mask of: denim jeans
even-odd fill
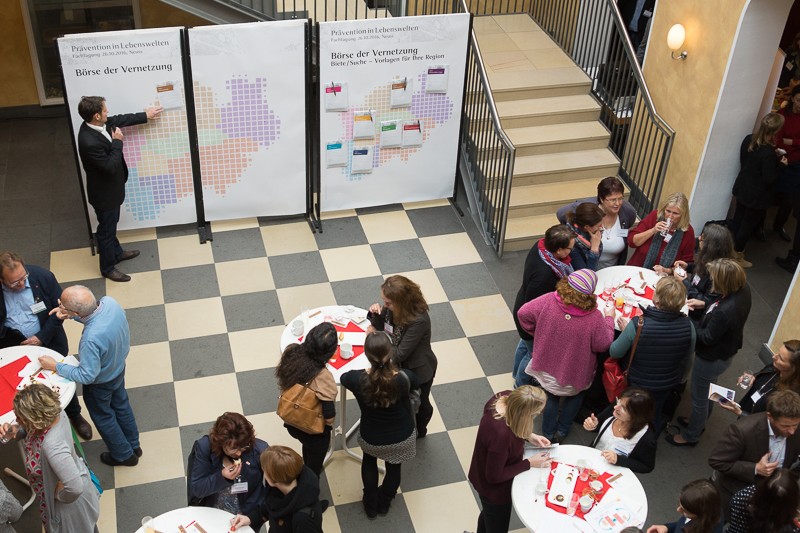
[[[140,446],[138,429],[125,387],[124,370],[119,376],[106,383],[83,385],[83,398],[90,416],[114,460],[123,461],[129,458],[134,453],[133,449]]]
[[[519,371],[520,362],[527,357],[527,360],[530,361],[532,352],[532,340],[526,340],[521,338],[516,349],[514,360],[514,365],[512,369],[512,378],[516,379],[518,375]]]
[[[709,385],[717,381],[719,377],[728,369],[732,362],[732,357],[725,360],[708,361],[696,356],[695,358],[691,379],[691,411],[688,427],[682,431],[682,437],[689,442],[698,442],[703,431],[709,414],[714,403],[708,400]]]
[[[105,211],[95,210],[98,223],[96,234],[101,274],[107,274],[113,271],[118,261],[116,260],[122,255],[123,250],[116,236],[117,226],[120,216],[120,207],[114,209]]]
[[[582,404],[585,391],[583,391],[574,396],[557,396],[545,390],[547,398],[543,414],[542,426],[542,430],[545,437],[552,440],[553,436],[558,433],[562,436],[566,436],[569,432],[574,419]]]
[[[532,359],[532,355],[529,353],[520,360],[515,379],[514,387],[517,388],[524,385],[532,385],[537,386],[539,385],[535,378],[524,371]]]

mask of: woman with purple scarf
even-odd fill
[[[568,226],[561,224],[550,227],[545,234],[528,253],[524,268],[523,281],[514,304],[513,315],[520,338],[515,355],[512,376],[515,380],[515,386],[535,383],[524,371],[531,358],[533,337],[521,327],[517,315],[518,310],[526,303],[542,295],[553,291],[558,281],[573,272],[570,255],[575,243],[574,235]]]

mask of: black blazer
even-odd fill
[[[96,210],[103,211],[116,209],[123,203],[125,196],[125,186],[128,176],[128,169],[122,152],[123,142],[115,139],[110,142],[99,132],[93,129],[84,122],[80,127],[78,135],[78,145],[80,158],[86,175],[88,201]],[[109,116],[105,127],[109,134],[117,127],[124,127],[148,122],[145,111],[140,113]]]
[[[657,443],[655,434],[652,428],[648,424],[648,428],[642,436],[628,457],[618,454],[617,463],[618,466],[629,468],[631,471],[639,473],[650,473],[654,468]],[[610,428],[610,423],[604,428],[603,423],[610,418],[612,418],[613,406],[609,406],[597,415],[598,421],[597,429],[598,433],[590,446],[595,447],[603,433]]]
[[[522,328],[517,315],[520,308],[525,304],[540,296],[554,291],[557,283],[559,279],[547,263],[542,260],[539,254],[538,241],[530,250],[525,260],[523,278],[522,284],[517,294],[512,313],[515,324],[520,337],[525,340],[532,340],[532,336]]]
[[[68,355],[68,343],[62,321],[54,315],[48,315],[49,311],[58,306],[58,303],[62,290],[54,275],[46,269],[33,265],[25,265],[29,276],[28,281],[33,292],[34,300],[44,302],[46,310],[37,314],[41,329],[36,335],[45,347],[53,350],[63,355]],[[0,298],[0,339],[5,338],[7,334],[12,335],[12,331],[5,327],[7,315],[4,298]]]
[[[745,284],[745,287],[737,293],[731,294],[719,300],[717,307],[710,312],[708,311],[713,304],[707,305],[705,313],[699,321],[695,322],[696,336],[695,355],[707,361],[726,360],[734,356],[743,345],[743,331],[751,306],[751,295],[749,286]]]
[[[421,385],[426,384],[434,378],[438,364],[438,361],[431,347],[431,322],[428,312],[423,312],[405,327],[398,343],[394,348],[394,360],[400,368],[411,370],[417,377]],[[380,315],[368,312],[367,317],[374,328],[378,331],[383,331],[386,323],[393,324],[396,329],[392,317],[392,313],[384,307]]]

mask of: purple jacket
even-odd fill
[[[552,292],[539,297],[523,305],[517,313],[521,326],[533,336],[533,355],[529,370],[547,372],[556,379],[560,385],[570,385],[578,390],[585,390],[590,386],[597,366],[597,354],[608,350],[614,339],[614,331],[613,318],[605,316],[596,309],[585,311],[571,305],[564,305],[556,292]]]

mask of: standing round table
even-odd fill
[[[315,326],[327,321],[332,323],[338,332],[346,334],[351,333],[356,337],[365,334],[369,323],[366,319],[367,311],[363,309],[351,306],[336,306],[321,307],[309,310],[304,317],[300,315],[291,320],[282,333],[280,341],[281,354],[289,344],[302,342],[309,330]],[[360,462],[362,457],[350,449],[347,444],[347,438],[359,427],[360,419],[346,433],[343,428],[346,424],[346,407],[347,389],[341,385],[340,379],[343,374],[351,370],[362,370],[370,367],[369,362],[363,352],[363,340],[361,345],[353,343],[354,355],[350,360],[341,360],[338,351],[334,355],[326,366],[332,374],[336,383],[339,387],[339,423],[334,429],[330,447],[324,461],[326,465],[332,458],[338,440],[344,452],[351,458]],[[296,320],[302,320],[305,324],[303,334],[299,337],[292,334],[290,325]]]
[[[52,357],[58,362],[64,361],[64,356],[48,348],[37,346],[16,346],[0,349],[0,424],[12,424],[16,422],[12,402],[18,386],[22,383],[28,384],[31,379],[52,387],[59,393],[62,410],[67,406],[72,399],[76,391],[76,383],[62,378],[49,371],[43,371],[38,362],[38,357],[42,355],[48,355]],[[29,486],[27,479],[7,467],[3,470],[8,475]],[[35,494],[33,490],[30,498],[23,506],[24,510],[31,506],[35,498]],[[24,462],[25,456],[21,441],[17,443]]]
[[[574,531],[591,532],[596,531],[585,520],[563,514],[548,507],[545,502],[546,496],[537,496],[535,488],[541,481],[546,483],[550,468],[532,468],[515,477],[512,486],[512,500],[515,511],[525,526],[531,531],[537,533],[546,533],[556,531]],[[644,524],[648,509],[647,499],[644,489],[635,474],[628,468],[612,465],[602,458],[600,450],[585,446],[573,445],[561,445],[551,449],[551,456],[554,461],[575,465],[581,459],[587,462],[589,467],[599,472],[607,472],[614,476],[621,475],[610,484],[627,506],[638,518],[640,528]],[[526,446],[525,457],[533,456],[534,450]],[[602,505],[602,500],[596,505]]]
[[[162,533],[171,533],[180,531],[179,526],[183,528],[188,533],[230,533],[231,521],[235,516],[225,511],[209,507],[191,506],[170,511],[153,518],[152,526],[155,531]],[[247,525],[234,530],[238,533],[254,533],[253,529]],[[147,533],[144,527],[140,527],[135,533]]]

